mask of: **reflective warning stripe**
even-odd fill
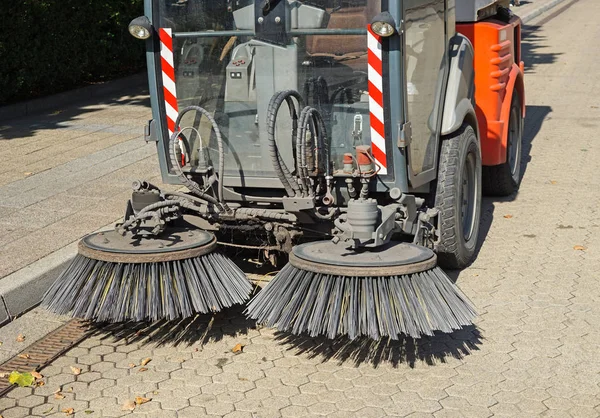
[[[368,58],[369,102],[371,133],[371,145],[374,158],[381,168],[380,174],[387,174],[387,159],[385,137],[383,85],[382,39],[372,31],[370,25],[368,25]]]
[[[165,102],[166,119],[169,135],[172,135],[175,130],[175,124],[178,113],[178,106],[175,79],[175,75],[173,53],[172,29],[168,28],[160,28],[159,31],[160,42],[161,64],[163,89]]]

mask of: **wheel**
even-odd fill
[[[523,128],[523,122],[521,104],[518,93],[515,89],[511,104],[507,144],[507,155],[506,162],[500,165],[483,167],[483,191],[485,195],[494,196],[509,196],[518,190],[520,184]]]
[[[435,196],[435,207],[440,211],[439,224],[440,241],[437,247],[438,262],[442,267],[455,269],[466,267],[474,259],[478,237],[481,212],[481,153],[478,139],[473,128],[468,125],[463,125],[459,131],[443,140],[441,149],[437,185]]]

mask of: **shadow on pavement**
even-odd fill
[[[294,350],[297,354],[308,355],[310,359],[320,357],[325,362],[334,360],[341,364],[349,362],[357,366],[364,364],[369,364],[375,367],[386,364],[396,367],[404,363],[413,369],[419,361],[434,367],[438,363],[444,363],[448,357],[460,359],[479,349],[483,339],[479,330],[474,325],[450,334],[439,333],[432,337],[425,337],[419,340],[407,337],[401,340],[393,341],[385,340],[375,341],[367,338],[352,340],[341,338],[330,340],[324,337],[297,336],[286,333],[276,333],[276,339],[279,343],[289,346],[287,350]]]
[[[75,103],[63,104],[57,104],[54,110],[45,111],[13,119],[0,120],[0,141],[31,137],[39,130],[56,129],[68,129],[89,114],[113,106],[142,106],[150,109],[148,84],[135,83],[122,89],[117,92],[113,92],[107,95],[83,99]],[[102,126],[93,126],[99,130],[102,130]],[[106,122],[106,127],[110,127],[110,122]]]
[[[539,26],[526,26],[523,32],[521,47],[522,49],[522,59],[525,64],[525,70],[530,73],[534,72],[537,67],[541,65],[554,64],[562,53],[553,52],[549,47],[539,44],[546,40],[546,37],[539,34],[541,27]]]
[[[160,321],[153,323],[90,324],[89,337],[97,337],[103,340],[110,339],[128,344],[137,343],[148,344],[158,346],[172,345],[177,346],[190,346],[194,344],[203,344],[219,341],[225,336],[235,336],[247,333],[249,329],[256,329],[256,323],[245,318],[242,312],[244,307],[238,306],[213,315],[201,315],[176,321]]]

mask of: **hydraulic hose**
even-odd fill
[[[222,178],[224,174],[224,168],[225,162],[224,149],[222,136],[218,125],[210,113],[205,109],[199,106],[192,105],[183,109],[178,115],[175,125],[176,129],[169,141],[169,153],[172,164],[178,169],[178,174],[183,184],[193,193],[197,196],[210,202],[210,203],[217,204],[222,208],[224,212],[229,212],[230,209],[224,199],[224,187]],[[174,149],[174,144],[179,134],[178,128],[184,115],[193,110],[199,112],[207,118],[211,124],[217,141],[219,154],[219,165],[218,172],[219,178],[218,183],[218,199],[205,193],[197,183],[187,177],[183,172],[177,160]]]
[[[277,116],[278,112],[284,101],[287,103],[292,121],[292,139],[296,137],[298,118],[298,113],[293,98],[303,107],[303,100],[300,94],[292,89],[275,94],[270,101],[267,112],[267,136],[270,155],[274,170],[284,187],[288,196],[293,197],[300,194],[300,188],[296,180],[292,175],[285,163],[278,150],[275,135]]]
[[[300,119],[300,127],[297,138],[297,152],[299,151],[297,158],[300,158],[303,166],[305,166],[306,156],[306,132],[310,125],[313,124],[320,152],[319,159],[324,159],[324,170],[326,176],[332,176],[331,168],[329,140],[325,123],[321,114],[317,109],[307,106],[302,111]]]

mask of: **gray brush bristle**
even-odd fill
[[[385,337],[393,339],[406,335],[417,338],[439,331],[448,333],[471,324],[476,314],[469,300],[439,267],[420,273],[408,275],[385,277],[345,277],[314,273],[298,269],[288,264],[273,279],[249,304],[246,312],[248,316],[270,327],[295,334],[307,333],[311,336],[324,335],[331,339],[344,335],[352,339],[365,336],[375,339]]]
[[[79,255],[46,292],[41,305],[58,314],[67,314],[75,317],[102,322],[153,321],[162,319],[173,320],[192,316],[197,313],[205,313],[216,312],[236,304],[244,303],[249,297],[252,287],[245,275],[230,259],[220,253],[211,253],[196,258],[156,263],[127,264],[98,261]]]

